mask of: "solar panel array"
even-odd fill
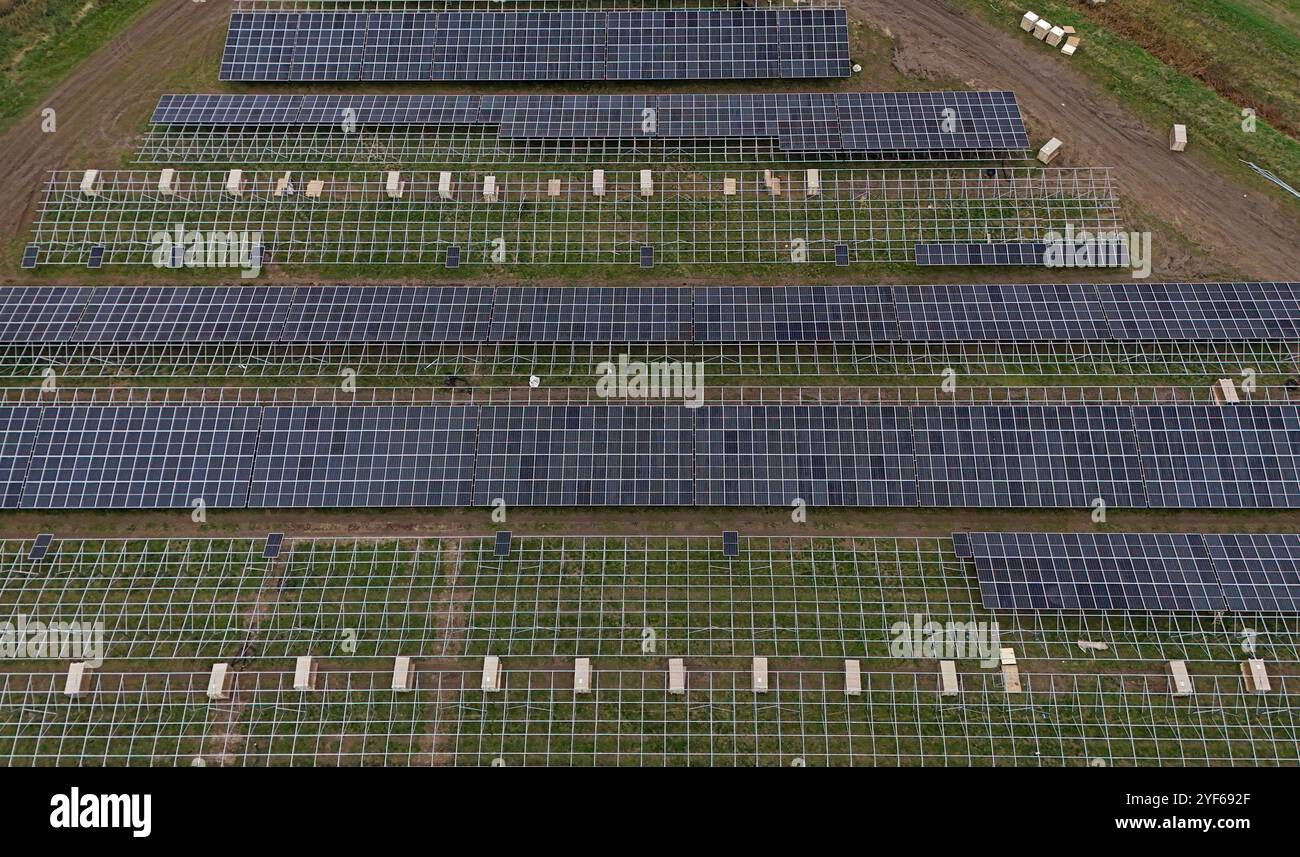
[[[452,406],[299,406],[265,408],[248,506],[252,508],[462,506],[470,504],[469,489],[473,475],[478,409]]]
[[[20,500],[16,507],[29,509],[98,508],[188,508],[198,501],[211,508],[245,505],[262,408],[235,406],[143,406],[59,405],[39,409],[28,419],[39,421]]]
[[[696,504],[712,506],[787,506],[799,499],[809,505],[865,507],[913,506],[917,504],[915,469],[909,408],[888,406],[705,406],[698,410],[695,490]]]
[[[355,286],[344,286],[285,289],[289,308],[282,328],[274,332],[275,340],[288,343],[378,342],[405,343],[440,342],[483,342],[488,336],[494,295],[491,291],[479,288]]]
[[[1300,534],[1008,533],[966,533],[969,554],[975,563],[983,605],[992,609],[1144,612],[1149,611],[1225,611],[1281,613],[1300,612]]]
[[[38,409],[27,407],[0,406],[0,427],[4,428],[0,436],[0,508],[18,508],[36,439],[41,414]]]
[[[912,408],[912,427],[920,505],[934,507],[1087,508],[1099,497],[1110,506],[1138,508],[1146,505],[1143,476],[1133,438],[1133,419],[1130,407],[1105,405],[1070,406],[990,405],[982,406],[932,406]]]
[[[1105,291],[1098,293],[1114,338],[1139,340],[1191,338],[1214,339],[1300,339],[1300,320],[1295,315],[1296,302],[1300,297],[1300,284],[1261,282],[1243,290],[1232,283],[1141,283],[1133,283],[1122,295]]]
[[[0,287],[0,343],[15,343],[66,342],[90,295],[87,289],[76,287],[38,287],[30,288]]]
[[[886,341],[898,339],[894,294],[887,288],[868,286],[789,286],[780,288],[729,287],[703,287],[695,289],[695,338],[702,342],[801,342],[824,341]]]
[[[1077,284],[961,284],[918,287],[898,286],[893,288],[891,296],[896,315],[899,338],[908,341],[979,340],[1028,341],[1060,340],[1099,341],[1113,338],[1102,305],[1095,298],[1097,287]],[[1115,287],[1102,287],[1109,293]]]
[[[219,77],[229,81],[540,81],[754,79],[846,77],[850,74],[846,12],[842,9],[700,9],[615,11],[569,10],[534,11],[356,12],[232,12]]]
[[[1065,267],[1068,263],[1074,266],[1104,268],[1129,266],[1130,260],[1127,238],[1110,236],[1102,240],[1073,242],[973,242],[918,243],[914,245],[916,264],[924,266],[1034,266]]]
[[[694,501],[692,466],[694,455],[694,422],[690,411],[682,407],[616,406],[482,406],[475,473],[474,505],[491,506],[502,500],[508,505],[545,506],[664,506],[691,505]]]
[[[309,507],[519,505],[662,505],[787,506],[798,500],[815,506],[898,507],[1089,508],[1098,497],[1111,507],[1300,508],[1300,492],[1275,474],[1300,473],[1300,405],[1179,406],[1191,411],[1220,411],[1222,420],[1184,425],[1187,445],[1249,450],[1245,464],[1229,472],[1203,469],[1188,477],[1179,458],[1149,455],[1164,406],[1072,405],[937,406],[703,405],[664,404],[387,406],[58,405],[9,407],[0,412],[6,430],[0,450],[0,499],[7,508]],[[1169,491],[1173,475],[1196,490]],[[1259,487],[1247,491],[1252,467]]]
[[[1206,534],[1203,538],[1219,579],[1228,609],[1243,612],[1300,612],[1300,534]]]
[[[728,287],[660,288],[326,286],[322,287],[0,287],[0,345],[237,343],[256,344],[537,342],[542,343],[636,342],[715,343],[996,341],[1023,342],[1135,340],[1300,340],[1300,283],[1233,283]],[[1178,307],[1196,304],[1198,296],[1213,291],[1220,309],[1204,313],[1198,324],[1133,324],[1134,316],[1174,318]]]
[[[249,342],[265,341],[283,330],[293,293],[275,287],[104,287],[91,290],[78,319],[72,342],[186,343],[198,341]]]
[[[945,91],[931,92],[597,95],[293,95],[163,94],[150,120],[154,126],[204,128],[339,128],[416,128],[428,131],[481,128],[510,140],[597,140],[776,139],[782,151],[812,153],[1013,154],[1028,149],[1028,138],[1015,96],[1010,91]]]
[[[1254,406],[1244,409],[1206,405],[1167,405],[1135,410],[1135,427],[1151,505],[1172,508],[1292,508],[1300,501],[1300,414],[1292,406]]]
[[[693,294],[690,290],[672,287],[666,288],[555,287],[549,288],[522,287],[495,289],[489,339],[494,342],[684,342],[692,339]]]

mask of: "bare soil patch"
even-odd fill
[[[942,0],[920,4],[904,0],[849,0],[850,11],[895,38],[894,66],[905,75],[959,80],[969,87],[1014,90],[1035,140],[1058,136],[1066,145],[1056,163],[1114,167],[1120,192],[1126,200],[1151,218],[1157,276],[1195,278],[1216,277],[1236,272],[1248,277],[1267,279],[1293,277],[1300,262],[1300,219],[1283,201],[1247,188],[1220,173],[1214,161],[1191,150],[1178,154],[1167,151],[1167,129],[1151,129],[1084,75],[1057,61],[1057,57],[1037,42],[1023,40],[1011,21],[1004,32]],[[1187,253],[1181,235],[1199,252]],[[1086,47],[1073,60],[1087,62]]]

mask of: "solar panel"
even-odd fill
[[[600,80],[605,78],[606,18],[605,13],[574,11],[519,12],[484,12],[465,11],[439,13],[431,75],[434,80],[497,80],[520,81]]]
[[[64,405],[46,407],[31,455],[30,467],[21,498],[21,509],[114,508],[189,508],[199,499],[208,507],[243,507],[246,501],[261,408],[240,406]]]
[[[841,149],[842,141],[836,105],[836,95],[829,93],[798,93],[776,96],[778,101],[777,118],[777,132],[780,149],[790,152],[832,152]]]
[[[1276,613],[1300,613],[1300,534],[1206,534],[1204,538],[1208,553],[1218,577],[1228,609],[1241,612]]]
[[[654,95],[657,103],[657,133],[659,137],[675,139],[708,138],[773,138],[777,137],[778,107],[781,103],[775,94],[674,94]]]
[[[557,139],[632,139],[653,138],[659,134],[660,121],[656,114],[659,96],[649,95],[523,95],[503,97],[499,134],[505,138]]]
[[[640,249],[640,257],[639,262],[641,268],[652,268],[654,265],[654,247],[651,245],[642,245]]]
[[[103,245],[92,245],[89,250],[89,256],[87,262],[87,268],[96,269],[102,267],[104,257],[105,249]]]
[[[1287,283],[1221,284],[1243,294],[1256,284],[1274,316],[1257,326],[1238,325],[1233,331],[1207,324],[1146,324],[1128,327],[1115,321],[1116,306],[1147,303],[1147,284],[971,284],[881,287],[877,286],[545,289],[365,286],[295,287],[0,287],[0,344],[55,343],[390,342],[684,342],[1103,341],[1118,337],[1161,339],[1282,338],[1283,325],[1300,322],[1300,301],[1293,312],[1285,306]],[[502,303],[492,326],[494,298]],[[1105,311],[1097,289],[1105,289]]]
[[[494,342],[689,342],[692,337],[692,290],[674,287],[637,287],[621,288],[599,287],[503,287],[497,289],[489,339]]]
[[[47,554],[48,550],[52,543],[53,534],[49,533],[44,533],[38,535],[33,543],[28,556],[28,560],[33,562],[43,560]]]
[[[616,11],[608,13],[608,58],[605,75],[608,80],[774,78],[780,76],[781,31],[777,14],[773,10],[728,10]],[[796,38],[810,36],[808,28],[793,22],[788,36]]]
[[[1151,508],[1300,508],[1300,407],[1293,405],[1239,405],[1228,406],[1206,405],[1179,405],[1134,407],[1134,427]]]
[[[395,12],[236,12],[232,14],[219,78],[231,81],[332,80],[505,80],[522,81],[845,77],[849,74],[846,13],[841,9],[777,10],[744,8],[611,11],[596,10]]]
[[[739,557],[739,545],[738,532],[734,531],[723,531],[722,536],[724,557]]]
[[[847,13],[845,9],[794,9],[775,11],[780,49],[777,76],[784,79],[846,77],[851,73],[848,48]]]
[[[892,296],[888,287],[866,286],[834,286],[820,287],[786,286],[782,287],[703,287],[695,289],[695,338],[702,342],[736,342],[893,341],[899,339]]]
[[[917,266],[1044,266],[1048,245],[1042,242],[1022,242],[976,243],[918,243],[913,247]]]
[[[337,128],[346,127],[347,123],[361,127],[356,102],[352,97],[340,95],[312,95],[303,95],[298,111],[296,125],[307,126],[321,126]]]
[[[388,125],[473,126],[482,124],[480,117],[481,97],[472,95],[390,95],[385,97],[378,112],[360,111],[363,124]]]
[[[287,314],[282,336],[283,342],[327,343],[487,342],[493,299],[493,290],[463,287],[326,286],[299,289]]]
[[[971,552],[976,566],[983,606],[993,609],[1021,610],[1114,611],[1221,611],[1227,605],[1201,536],[1185,534],[1011,533],[970,533]]]
[[[456,406],[287,406],[265,408],[249,500],[249,508],[332,507],[420,507],[469,505],[473,480],[477,408]]]
[[[1110,338],[1105,315],[1091,287],[1086,285],[983,285],[950,285],[893,286],[893,302],[897,313],[900,339],[908,341],[1101,341]]]
[[[340,125],[345,121],[357,127],[458,126],[472,126],[478,124],[478,97],[465,95],[335,95],[331,96],[304,96],[298,114],[297,125]]]
[[[293,66],[290,79],[305,81],[355,81],[361,79],[361,69],[370,18],[369,14],[344,12],[305,12],[300,14],[293,57]],[[377,37],[387,40],[391,35],[377,33]]]
[[[717,405],[698,408],[696,448],[696,504],[716,506],[790,506],[797,498],[812,506],[915,506],[917,498],[911,434],[907,408],[884,406],[810,406],[800,405],[744,406]]]
[[[1030,144],[1014,94],[1006,91],[983,92],[948,91],[944,92],[916,92],[840,93],[835,98],[843,149],[876,152],[913,153],[945,152],[952,155],[1023,152]]]
[[[0,508],[13,509],[18,507],[42,415],[41,407],[35,406],[0,406],[0,479]]]
[[[303,96],[295,94],[272,95],[266,94],[245,95],[233,94],[183,94],[161,96],[150,121],[155,124],[195,126],[225,125],[246,126],[272,126],[296,124]]]
[[[511,542],[512,536],[510,531],[499,531],[495,533],[494,555],[498,557],[504,557],[509,555],[511,547]]]
[[[461,259],[461,248],[457,245],[449,245],[446,251],[445,268],[455,268],[459,267]]]
[[[372,15],[369,22],[370,34],[363,51],[359,79],[370,81],[407,81],[428,79],[434,61],[438,16],[430,12],[408,12],[404,13],[377,13]]]
[[[481,408],[477,465],[475,474],[474,505],[489,506],[501,499],[508,505],[537,506],[684,506],[693,503],[692,464],[694,449],[694,413],[680,406],[617,405],[609,406],[485,406]]]
[[[834,248],[834,257],[836,266],[848,266],[850,262],[849,251],[848,245],[843,243],[837,243]]]
[[[969,558],[972,556],[969,533],[962,532],[960,533],[953,533],[951,537],[954,549],[954,555],[959,558]]]
[[[271,342],[276,340],[287,316],[294,290],[277,287],[194,287],[106,287],[93,290],[80,317],[73,340],[80,343],[208,343]]]
[[[264,546],[262,557],[266,559],[272,559],[279,556],[284,539],[284,533],[272,533],[267,536]]]
[[[214,113],[230,121],[257,126],[276,126],[287,125],[295,121],[303,96],[290,94],[277,95],[261,94],[245,98],[231,94],[220,95],[212,109]]]
[[[239,127],[337,125],[348,107],[357,126],[457,125],[462,126],[494,126],[502,139],[585,139],[628,140],[654,139],[777,140],[782,149],[923,157],[961,157],[1022,154],[1029,144],[1020,113],[1012,92],[948,92],[862,93],[660,94],[480,95],[162,95],[151,120],[154,125]],[[391,45],[368,43],[367,51],[389,49]]]
[[[40,246],[36,244],[30,244],[25,246],[20,265],[21,269],[35,269],[40,251]]]
[[[246,12],[236,11],[231,14],[227,38],[220,67],[219,78],[224,81],[281,81],[293,79],[294,63],[301,13],[285,12]]]
[[[1099,497],[1110,507],[1145,507],[1146,501],[1130,409],[1107,405],[1051,406],[1015,405],[957,406],[947,405],[912,408],[912,419],[921,506],[1025,508],[1060,507],[1087,509]]]
[[[1108,320],[1112,337],[1123,340],[1294,340],[1300,337],[1300,301],[1294,283],[1225,282],[1221,283],[1150,283],[1100,284],[1093,287]]]
[[[0,287],[0,344],[63,343],[72,341],[76,325],[85,305],[93,290],[85,287]]]

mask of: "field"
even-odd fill
[[[509,558],[494,557],[491,539],[289,540],[281,559],[261,561],[256,539],[76,540],[59,541],[49,562],[27,563],[27,542],[0,545],[9,576],[0,592],[0,609],[31,620],[102,622],[107,660],[91,674],[92,692],[73,700],[62,695],[58,673],[27,673],[14,662],[0,679],[0,757],[9,764],[434,765],[493,764],[986,765],[1295,764],[1291,672],[1300,654],[1290,621],[1260,616],[1135,615],[995,614],[980,608],[971,570],[954,556],[948,539],[832,538],[748,538],[738,559],[722,558],[717,538],[546,537],[515,540]],[[1008,693],[983,650],[956,653],[962,687],[956,698],[941,695],[933,657],[899,647],[927,622],[995,628],[984,647],[1013,646],[1022,662],[1023,693]],[[1247,694],[1234,672],[1243,644],[1282,673],[1269,697]],[[1182,658],[1192,663],[1197,699],[1177,700],[1153,662]],[[229,700],[206,701],[207,665],[218,660],[233,665]],[[315,693],[292,689],[292,658],[309,654],[321,660]],[[490,653],[505,658],[502,691],[479,690],[478,659]],[[556,665],[576,655],[593,658],[593,691],[575,693],[572,670]],[[771,689],[757,694],[742,663],[755,656],[771,658]],[[668,692],[665,660],[686,657],[689,680],[683,697]],[[391,657],[414,657],[413,689],[391,690]],[[839,664],[845,657],[863,662],[862,696],[848,695]],[[1078,640],[1107,643],[1105,651],[1085,650]]]
[[[1299,655],[1290,625],[1284,618],[1244,617],[1061,615],[995,615],[983,608],[968,568],[954,557],[947,539],[831,538],[750,538],[742,561],[723,560],[712,538],[553,536],[520,539],[508,560],[494,557],[489,539],[302,540],[275,563],[260,559],[255,540],[64,541],[49,563],[25,564],[22,543],[4,543],[4,563],[15,571],[0,589],[0,606],[13,613],[104,622],[108,657],[136,662],[234,659],[262,664],[303,655],[330,658],[505,656],[527,658],[640,657],[648,629],[657,655],[704,658],[857,658],[898,660],[890,647],[898,621],[999,622],[1004,641],[1027,659],[1065,661],[1086,656],[1075,645],[1080,638],[1109,640],[1103,663],[1178,659],[1231,663],[1247,626],[1257,633],[1253,644],[1272,661],[1295,662]]]
[[[150,0],[106,0],[102,3],[83,0],[7,0],[0,8],[0,103],[0,131],[9,126],[59,80],[105,42],[129,26],[148,4]]]
[[[478,672],[423,670],[410,692],[392,692],[390,671],[321,673],[315,693],[293,690],[291,672],[240,673],[226,705],[205,700],[206,673],[95,674],[93,695],[83,704],[59,694],[59,676],[7,674],[0,689],[0,712],[22,712],[0,735],[0,757],[13,766],[56,763],[86,767],[103,765],[374,766],[610,766],[928,766],[1129,767],[1137,765],[1295,766],[1293,678],[1280,683],[1268,699],[1241,693],[1239,677],[1197,674],[1198,702],[1172,699],[1164,676],[1027,673],[1024,692],[1010,699],[993,673],[963,673],[960,700],[941,698],[933,674],[877,672],[863,675],[862,696],[847,696],[841,672],[773,672],[769,692],[754,694],[747,672],[692,673],[684,696],[665,692],[666,673],[618,669],[601,671],[590,694],[574,693],[571,671],[506,669],[501,691],[489,694],[477,689]]]
[[[1055,57],[1062,63],[1073,63],[1156,125],[1186,124],[1196,147],[1204,147],[1227,171],[1242,171],[1238,159],[1253,161],[1296,185],[1300,178],[1300,93],[1300,37],[1297,33],[1295,5],[1284,0],[1251,0],[1247,3],[1210,0],[1170,3],[1159,0],[1140,0],[1094,7],[1058,0],[1037,3],[1033,9],[1053,23],[1075,25],[1084,41],[1075,58]],[[995,22],[1016,22],[1027,7],[1007,0],[961,0]],[[1253,132],[1244,131],[1242,109],[1249,107],[1259,116]],[[1300,205],[1300,201],[1290,197],[1287,205]],[[1052,51],[1039,43],[1044,54]]]
[[[403,284],[665,286],[1135,281],[1127,270],[916,266],[917,241],[1033,241],[1063,225],[1152,233],[1155,281],[1298,279],[1300,203],[1240,164],[1249,159],[1300,187],[1300,8],[1282,0],[1117,0],[1094,9],[1072,0],[1041,0],[1034,9],[1084,36],[1078,55],[1067,59],[1016,28],[1024,7],[1005,0],[848,0],[853,76],[828,80],[562,84],[231,84],[216,79],[229,4],[13,0],[0,8],[0,195],[0,285]],[[813,508],[805,523],[781,507],[518,508],[501,520],[485,508],[213,509],[201,520],[184,510],[0,511],[0,635],[10,623],[95,622],[104,645],[78,696],[64,692],[70,652],[0,658],[0,766],[159,766],[1287,766],[1300,766],[1300,622],[1287,613],[999,611],[984,607],[973,561],[959,558],[951,534],[967,531],[1300,533],[1296,509],[1110,510],[1098,521],[1089,509]],[[347,344],[0,343],[0,403],[598,403],[592,378],[601,360],[700,361],[710,404],[1209,403],[1214,382],[1229,377],[1253,403],[1300,403],[1300,349],[1296,342],[1213,339],[902,341],[717,344],[427,342]],[[699,160],[670,147],[545,152],[499,139],[374,134],[162,131],[147,120],[162,93],[819,92],[1006,88],[1016,93],[1033,149],[1057,136],[1065,153],[1048,168],[1029,160],[807,161],[768,142]],[[157,234],[183,230],[263,232],[266,267],[249,281],[233,266],[192,270],[156,266]],[[320,196],[275,194],[284,173],[325,182]],[[1254,693],[1241,674],[1248,658],[1266,661],[1272,689]],[[1186,661],[1196,692],[1175,696],[1169,661]],[[401,169],[409,184],[401,201],[385,195],[383,170]],[[296,657],[314,658],[313,688],[294,688]],[[1189,125],[1189,151],[1168,152],[1170,123]],[[40,106],[56,105],[60,131],[37,135]],[[1013,648],[1022,688],[1007,684],[999,648]],[[606,169],[611,193],[597,201],[588,186],[593,168]],[[941,634],[973,634],[969,648],[925,647]],[[500,689],[481,686],[487,657],[501,657]],[[413,659],[409,689],[392,687],[397,657]],[[207,695],[215,663],[231,667],[224,694]],[[45,560],[27,558],[38,532],[56,536]],[[104,170],[98,197],[80,192],[87,168]],[[437,194],[439,169],[456,172],[454,201]],[[670,658],[685,660],[684,692],[670,690]],[[589,692],[574,687],[577,658],[593,666]],[[226,192],[227,168],[244,169],[244,196]],[[287,534],[279,557],[262,556],[269,531]],[[945,691],[939,661],[955,661],[959,688]],[[754,688],[754,658],[767,658],[770,687]],[[36,270],[19,269],[25,245],[43,246]],[[722,531],[739,531],[739,556],[722,556]],[[175,195],[159,192],[161,168],[177,167]],[[513,531],[508,556],[495,554],[493,532]],[[852,693],[846,660],[861,665],[861,693]],[[481,198],[486,175],[499,179],[500,200]],[[105,247],[103,270],[87,270],[91,247]],[[1244,106],[1259,112],[1253,133],[1240,126]],[[653,195],[640,191],[640,169],[655,174]],[[821,192],[812,194],[806,169],[820,169]]]

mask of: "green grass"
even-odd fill
[[[447,765],[737,765],[741,766],[918,765],[1112,766],[1163,765],[1296,765],[1295,709],[1278,703],[1289,679],[1277,677],[1273,694],[1244,694],[1239,675],[1193,675],[1198,697],[1174,699],[1166,675],[1078,675],[1022,671],[1023,694],[1007,695],[998,672],[960,671],[960,697],[940,697],[934,673],[863,672],[861,696],[847,696],[839,670],[791,672],[770,664],[771,691],[755,695],[746,670],[689,671],[686,695],[668,695],[661,663],[642,671],[595,663],[594,692],[575,694],[567,668],[505,670],[502,690],[490,694],[477,689],[477,669],[417,672],[414,691],[390,691],[387,671],[318,673],[316,691],[294,691],[290,671],[234,675],[239,695],[225,704],[203,698],[204,673],[173,677],[106,673],[90,677],[97,691],[72,700],[59,693],[60,676],[5,676],[6,704],[0,707],[0,758],[14,765],[189,764],[201,756],[208,765]]]
[[[740,561],[723,562],[713,540],[658,537],[520,538],[506,561],[492,556],[488,539],[327,540],[292,542],[284,558],[269,567],[256,552],[260,541],[216,539],[60,541],[50,560],[31,566],[21,542],[0,542],[0,564],[11,572],[0,579],[0,614],[49,621],[103,622],[108,659],[166,664],[223,659],[275,665],[295,656],[370,659],[406,654],[433,657],[498,655],[531,658],[591,656],[854,658],[891,661],[895,624],[923,614],[927,621],[1000,623],[1003,640],[1027,660],[1085,660],[1089,667],[1174,658],[1218,664],[1237,660],[1242,618],[1224,618],[1214,626],[1187,617],[1157,616],[1126,626],[1101,615],[1041,617],[1025,623],[982,609],[971,570],[953,557],[948,540],[875,538],[753,539]],[[1261,649],[1283,662],[1300,659],[1283,625],[1252,618]],[[1079,652],[1077,639],[1105,639],[1112,647],[1103,655]]]
[[[1008,697],[997,673],[963,673],[960,699],[940,698],[933,675],[864,672],[862,697],[845,696],[842,677],[834,672],[775,675],[769,693],[753,694],[745,672],[690,676],[690,691],[682,697],[664,693],[664,673],[605,672],[597,675],[597,694],[575,695],[564,683],[566,676],[506,675],[507,689],[498,695],[469,691],[448,717],[459,724],[453,747],[458,764],[505,764],[642,765],[934,765],[1127,766],[1145,764],[1295,764],[1297,746],[1288,734],[1295,715],[1288,709],[1275,719],[1266,700],[1231,692],[1239,677],[1199,678],[1201,692],[1228,692],[1223,708],[1198,707],[1169,696],[1167,677],[1026,675],[1026,693]]]
[[[1056,60],[1093,78],[1156,128],[1168,129],[1174,122],[1188,125],[1189,149],[1204,150],[1219,160],[1230,173],[1256,185],[1261,181],[1237,161],[1249,160],[1269,169],[1293,185],[1300,183],[1300,144],[1260,116],[1254,133],[1243,132],[1241,108],[1253,105],[1259,111],[1267,102],[1263,93],[1276,88],[1276,102],[1294,121],[1298,115],[1290,105],[1300,103],[1296,61],[1300,51],[1297,34],[1235,4],[1211,0],[1171,3],[1155,0],[1125,5],[1124,15],[1148,13],[1156,18],[1146,29],[1172,45],[1193,41],[1224,67],[1213,74],[1237,84],[1224,90],[1258,100],[1255,104],[1242,103],[1220,94],[1191,72],[1166,62],[1106,23],[1106,12],[1091,12],[1080,5],[1062,0],[1043,0],[1033,9],[1054,24],[1076,26],[1083,42],[1073,59],[1058,54]],[[1025,6],[1011,0],[963,0],[1000,28],[1013,29],[1035,50],[1050,50],[1016,28]],[[1192,17],[1186,25],[1175,20],[1190,8]],[[1281,198],[1300,205],[1290,194],[1277,193]]]
[[[112,659],[90,674],[88,692],[75,699],[62,695],[62,663],[15,661],[0,672],[0,761],[15,766],[61,764],[259,765],[456,764],[1003,765],[1296,764],[1289,667],[1298,657],[1284,627],[1270,641],[1264,622],[1261,655],[1277,663],[1272,694],[1257,697],[1242,690],[1233,620],[1193,621],[1183,617],[1065,617],[992,615],[976,605],[973,576],[942,539],[845,538],[744,540],[740,560],[723,561],[715,538],[518,538],[505,562],[491,555],[491,538],[293,542],[269,575],[256,553],[257,539],[62,541],[39,568],[24,563],[25,542],[0,542],[0,614],[82,619],[86,610],[107,624]],[[934,661],[902,657],[888,648],[893,624],[915,613],[936,621],[999,621],[1022,662],[1023,694],[1008,696],[999,671],[959,658],[960,697],[940,697]],[[465,658],[452,664],[417,663],[410,692],[389,689],[392,654]],[[1197,698],[1174,699],[1161,665],[1169,657],[1192,659]],[[706,666],[688,660],[688,694],[667,694],[664,660],[671,655],[712,658]],[[204,698],[208,670],[215,660],[231,661],[230,700],[215,703]],[[293,690],[291,656],[307,653],[320,657],[314,692]],[[486,694],[477,688],[480,655],[504,655],[502,690]],[[595,657],[593,693],[575,694],[568,657]],[[749,688],[749,656],[770,655],[771,691],[758,696]],[[846,696],[840,659],[863,658],[863,694]],[[227,632],[246,627],[269,646],[247,654],[233,649]],[[361,646],[348,657],[335,640],[343,627],[360,628]],[[1075,639],[1104,639],[1112,645],[1105,653],[1081,653]],[[259,590],[266,609],[252,622],[247,599]],[[642,647],[646,626],[660,631],[652,652]]]
[[[1248,3],[1219,0],[1182,0],[1174,5],[1163,0],[1128,0],[1089,11],[1090,18],[1131,40],[1176,69],[1195,78],[1234,104],[1251,107],[1293,138],[1300,137],[1300,22],[1285,17],[1288,7],[1292,16],[1300,13],[1297,3],[1254,0]]]
[[[1218,377],[1237,376],[1244,365],[1255,369],[1258,387],[1280,387],[1296,368],[1287,351],[1263,346],[1251,353],[1218,352],[1146,354],[1120,349],[1042,349],[1037,353],[954,353],[943,359],[901,349],[895,356],[887,345],[876,351],[865,345],[855,350],[862,371],[853,372],[843,349],[803,347],[797,356],[764,347],[762,357],[739,347],[659,349],[649,354],[634,346],[622,348],[632,359],[657,362],[704,360],[705,397],[722,387],[884,388],[904,390],[937,388],[943,368],[953,368],[963,388],[1096,387],[1207,389]],[[493,359],[490,348],[459,355],[453,347],[444,355],[435,349],[400,356],[383,348],[339,353],[323,347],[285,354],[282,346],[246,349],[225,357],[198,350],[171,349],[106,358],[93,348],[51,356],[39,349],[7,356],[0,368],[0,388],[25,388],[38,384],[47,365],[57,365],[60,384],[82,388],[223,386],[253,388],[338,387],[345,369],[354,370],[358,389],[420,390],[431,387],[449,391],[448,377],[462,378],[476,391],[519,389],[536,373],[547,389],[568,388],[595,393],[596,364],[620,352],[620,348],[588,350],[540,347],[533,363],[522,346],[517,362],[509,354]]]
[[[15,0],[8,12],[0,17],[0,131],[5,130],[30,109],[73,69],[138,17],[152,0]]]

